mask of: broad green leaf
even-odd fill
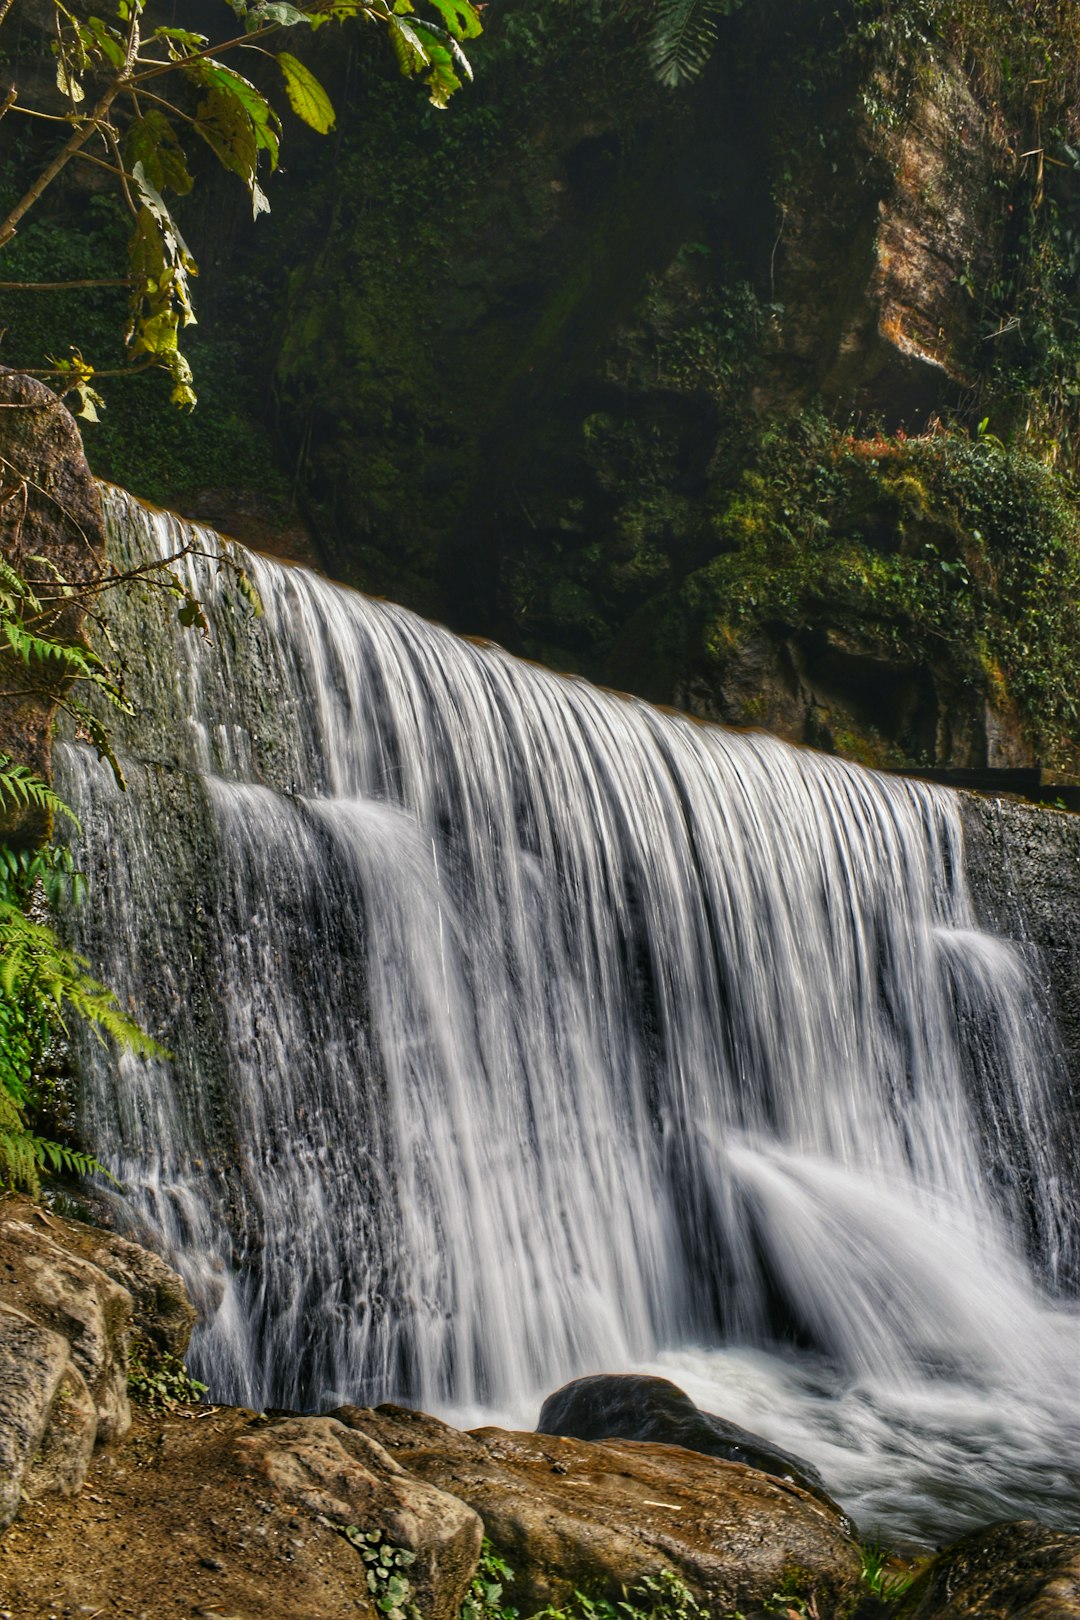
[[[252,121],[235,98],[213,87],[197,108],[195,123],[198,132],[211,148],[223,167],[239,175],[249,189],[253,186],[258,154],[258,141]]]
[[[461,82],[454,70],[453,59],[449,50],[431,32],[428,26],[417,22],[415,31],[423,44],[429,59],[429,69],[425,76],[429,89],[429,99],[436,108],[444,111],[452,94],[461,87]]]
[[[152,37],[166,43],[170,59],[176,62],[181,62],[191,55],[205,48],[209,42],[205,35],[180,28],[163,26],[154,29]]]
[[[312,19],[308,14],[284,0],[264,0],[264,3],[258,4],[249,9],[245,17],[245,26],[249,32],[257,28],[272,24],[282,27],[290,27],[300,24],[311,24]]]
[[[104,55],[111,65],[118,68],[123,66],[126,56],[125,44],[120,35],[100,18],[92,15],[88,20],[88,27],[93,37],[94,46]]]
[[[181,70],[189,77],[208,89],[212,96],[231,98],[237,110],[242,112],[249,120],[257,149],[265,149],[269,153],[271,169],[276,169],[280,142],[280,121],[264,95],[248,80],[238,73],[218,62],[201,59],[182,64]],[[250,173],[254,175],[254,162]]]
[[[390,40],[401,71],[405,75],[420,73],[429,64],[429,57],[414,27],[396,14],[389,19]]]
[[[94,423],[99,422],[98,409],[105,407],[105,401],[100,393],[85,383],[76,384],[74,389],[77,405],[72,414]]]
[[[431,0],[431,2],[443,16],[446,26],[455,39],[460,40],[478,37],[483,30],[478,14],[468,0]]]
[[[287,96],[296,115],[319,134],[327,134],[334,127],[335,111],[325,89],[305,65],[288,52],[278,52],[276,60],[283,74]]]

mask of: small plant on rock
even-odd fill
[[[886,1603],[893,1603],[905,1594],[915,1578],[915,1572],[894,1569],[893,1556],[876,1540],[863,1544],[861,1549],[862,1561],[861,1579],[872,1595]]]
[[[562,1608],[547,1607],[536,1614],[532,1620],[706,1620],[707,1611],[701,1607],[688,1587],[674,1571],[665,1568],[656,1576],[643,1576],[622,1600],[614,1602],[605,1598],[593,1598],[578,1590]]]
[[[138,1403],[159,1411],[172,1410],[179,1406],[199,1403],[207,1391],[207,1386],[193,1377],[179,1356],[158,1350],[145,1340],[137,1340],[129,1347],[127,1384],[129,1396]]]
[[[416,1560],[416,1554],[406,1549],[394,1546],[379,1530],[365,1531],[351,1524],[344,1531],[344,1535],[360,1553],[367,1567],[367,1584],[378,1610],[390,1620],[422,1620],[419,1609],[413,1600],[411,1583],[405,1572]]]
[[[495,1551],[490,1542],[485,1538],[482,1544],[481,1558],[460,1612],[460,1620],[517,1620],[519,1612],[517,1608],[503,1604],[504,1586],[514,1580],[514,1572]]]

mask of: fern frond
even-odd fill
[[[93,1156],[58,1142],[28,1134],[27,1139],[31,1150],[37,1157],[37,1162],[42,1165],[48,1161],[54,1169],[85,1176],[94,1174],[101,1175],[116,1186],[120,1185],[110,1171]]]
[[[0,810],[4,807],[5,799],[18,808],[34,807],[51,813],[63,815],[78,829],[79,823],[75,814],[62,798],[42,779],[26,766],[17,763],[6,753],[0,752]]]
[[[146,1057],[165,1057],[166,1051],[121,1010],[114,993],[88,975],[86,960],[65,947],[52,928],[27,918],[17,904],[0,899],[0,991],[11,1000],[22,988],[48,998],[61,1025],[66,1008],[126,1048]]]
[[[42,604],[27,581],[5,558],[0,557],[0,612],[5,613],[13,612],[20,616],[37,616],[43,611]]]
[[[90,742],[95,749],[99,760],[106,762],[110,768],[117,786],[122,791],[126,790],[126,779],[119,759],[113,747],[109,730],[95,713],[80,701],[68,695],[63,701],[63,706],[76,722],[82,737]],[[117,707],[126,707],[126,701],[120,695],[114,700]]]
[[[741,0],[659,0],[649,51],[654,73],[661,84],[668,88],[675,88],[696,78],[701,74],[712,52],[717,36],[719,18],[732,12]]]
[[[83,678],[101,684],[102,664],[95,654],[76,643],[62,642],[38,635],[28,629],[22,620],[0,614],[0,627],[12,651],[28,666],[35,658],[48,665],[58,666],[58,672],[76,679]]]
[[[22,1187],[33,1196],[37,1196],[40,1186],[39,1170],[41,1162],[34,1139],[27,1130],[19,1107],[5,1090],[0,1086],[0,1174],[9,1185]]]

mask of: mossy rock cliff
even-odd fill
[[[1072,476],[1079,385],[1080,159],[1077,155],[1080,8],[1025,0],[1006,25],[990,0],[765,1],[732,9],[703,75],[673,92],[658,85],[649,62],[652,8],[603,0],[504,0],[487,8],[474,85],[446,115],[428,109],[359,41],[343,52],[324,30],[315,43],[340,116],[329,146],[295,131],[270,218],[248,228],[244,200],[210,184],[184,224],[218,282],[207,303],[210,429],[164,427],[142,478],[120,431],[90,454],[101,470],[236,530],[245,501],[257,511],[243,536],[297,548],[292,491],[329,572],[544,661],[736,724],[756,724],[878,764],[1045,764],[1077,771],[1079,512]],[[229,343],[228,389],[214,345]]]

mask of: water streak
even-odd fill
[[[399,1396],[445,1411],[484,1410],[526,1417],[533,1399],[578,1372],[685,1361],[690,1382],[737,1351],[803,1374],[775,1373],[785,1445],[807,1414],[805,1376],[841,1392],[888,1389],[894,1412],[932,1388],[1024,1390],[1048,1378],[1066,1410],[1069,1378],[1058,1340],[1076,1321],[1039,1293],[1062,1269],[1076,1211],[1059,1164],[1032,999],[1013,949],[978,932],[964,886],[960,826],[953,797],[751,734],[730,733],[565,679],[296,570],[245,557],[265,610],[252,617],[214,535],[182,566],[209,611],[213,645],[131,609],[115,626],[147,705],[119,735],[132,786],[123,796],[83,748],[66,749],[63,785],[81,815],[97,906],[79,924],[96,969],[128,997],[175,1056],[152,1065],[87,1053],[87,1133],[127,1187],[126,1209],[185,1272],[202,1311],[194,1362],[221,1399],[305,1407]],[[118,555],[175,551],[175,522],[113,493],[108,504]],[[829,1456],[835,1439],[807,1419],[806,1453]]]

